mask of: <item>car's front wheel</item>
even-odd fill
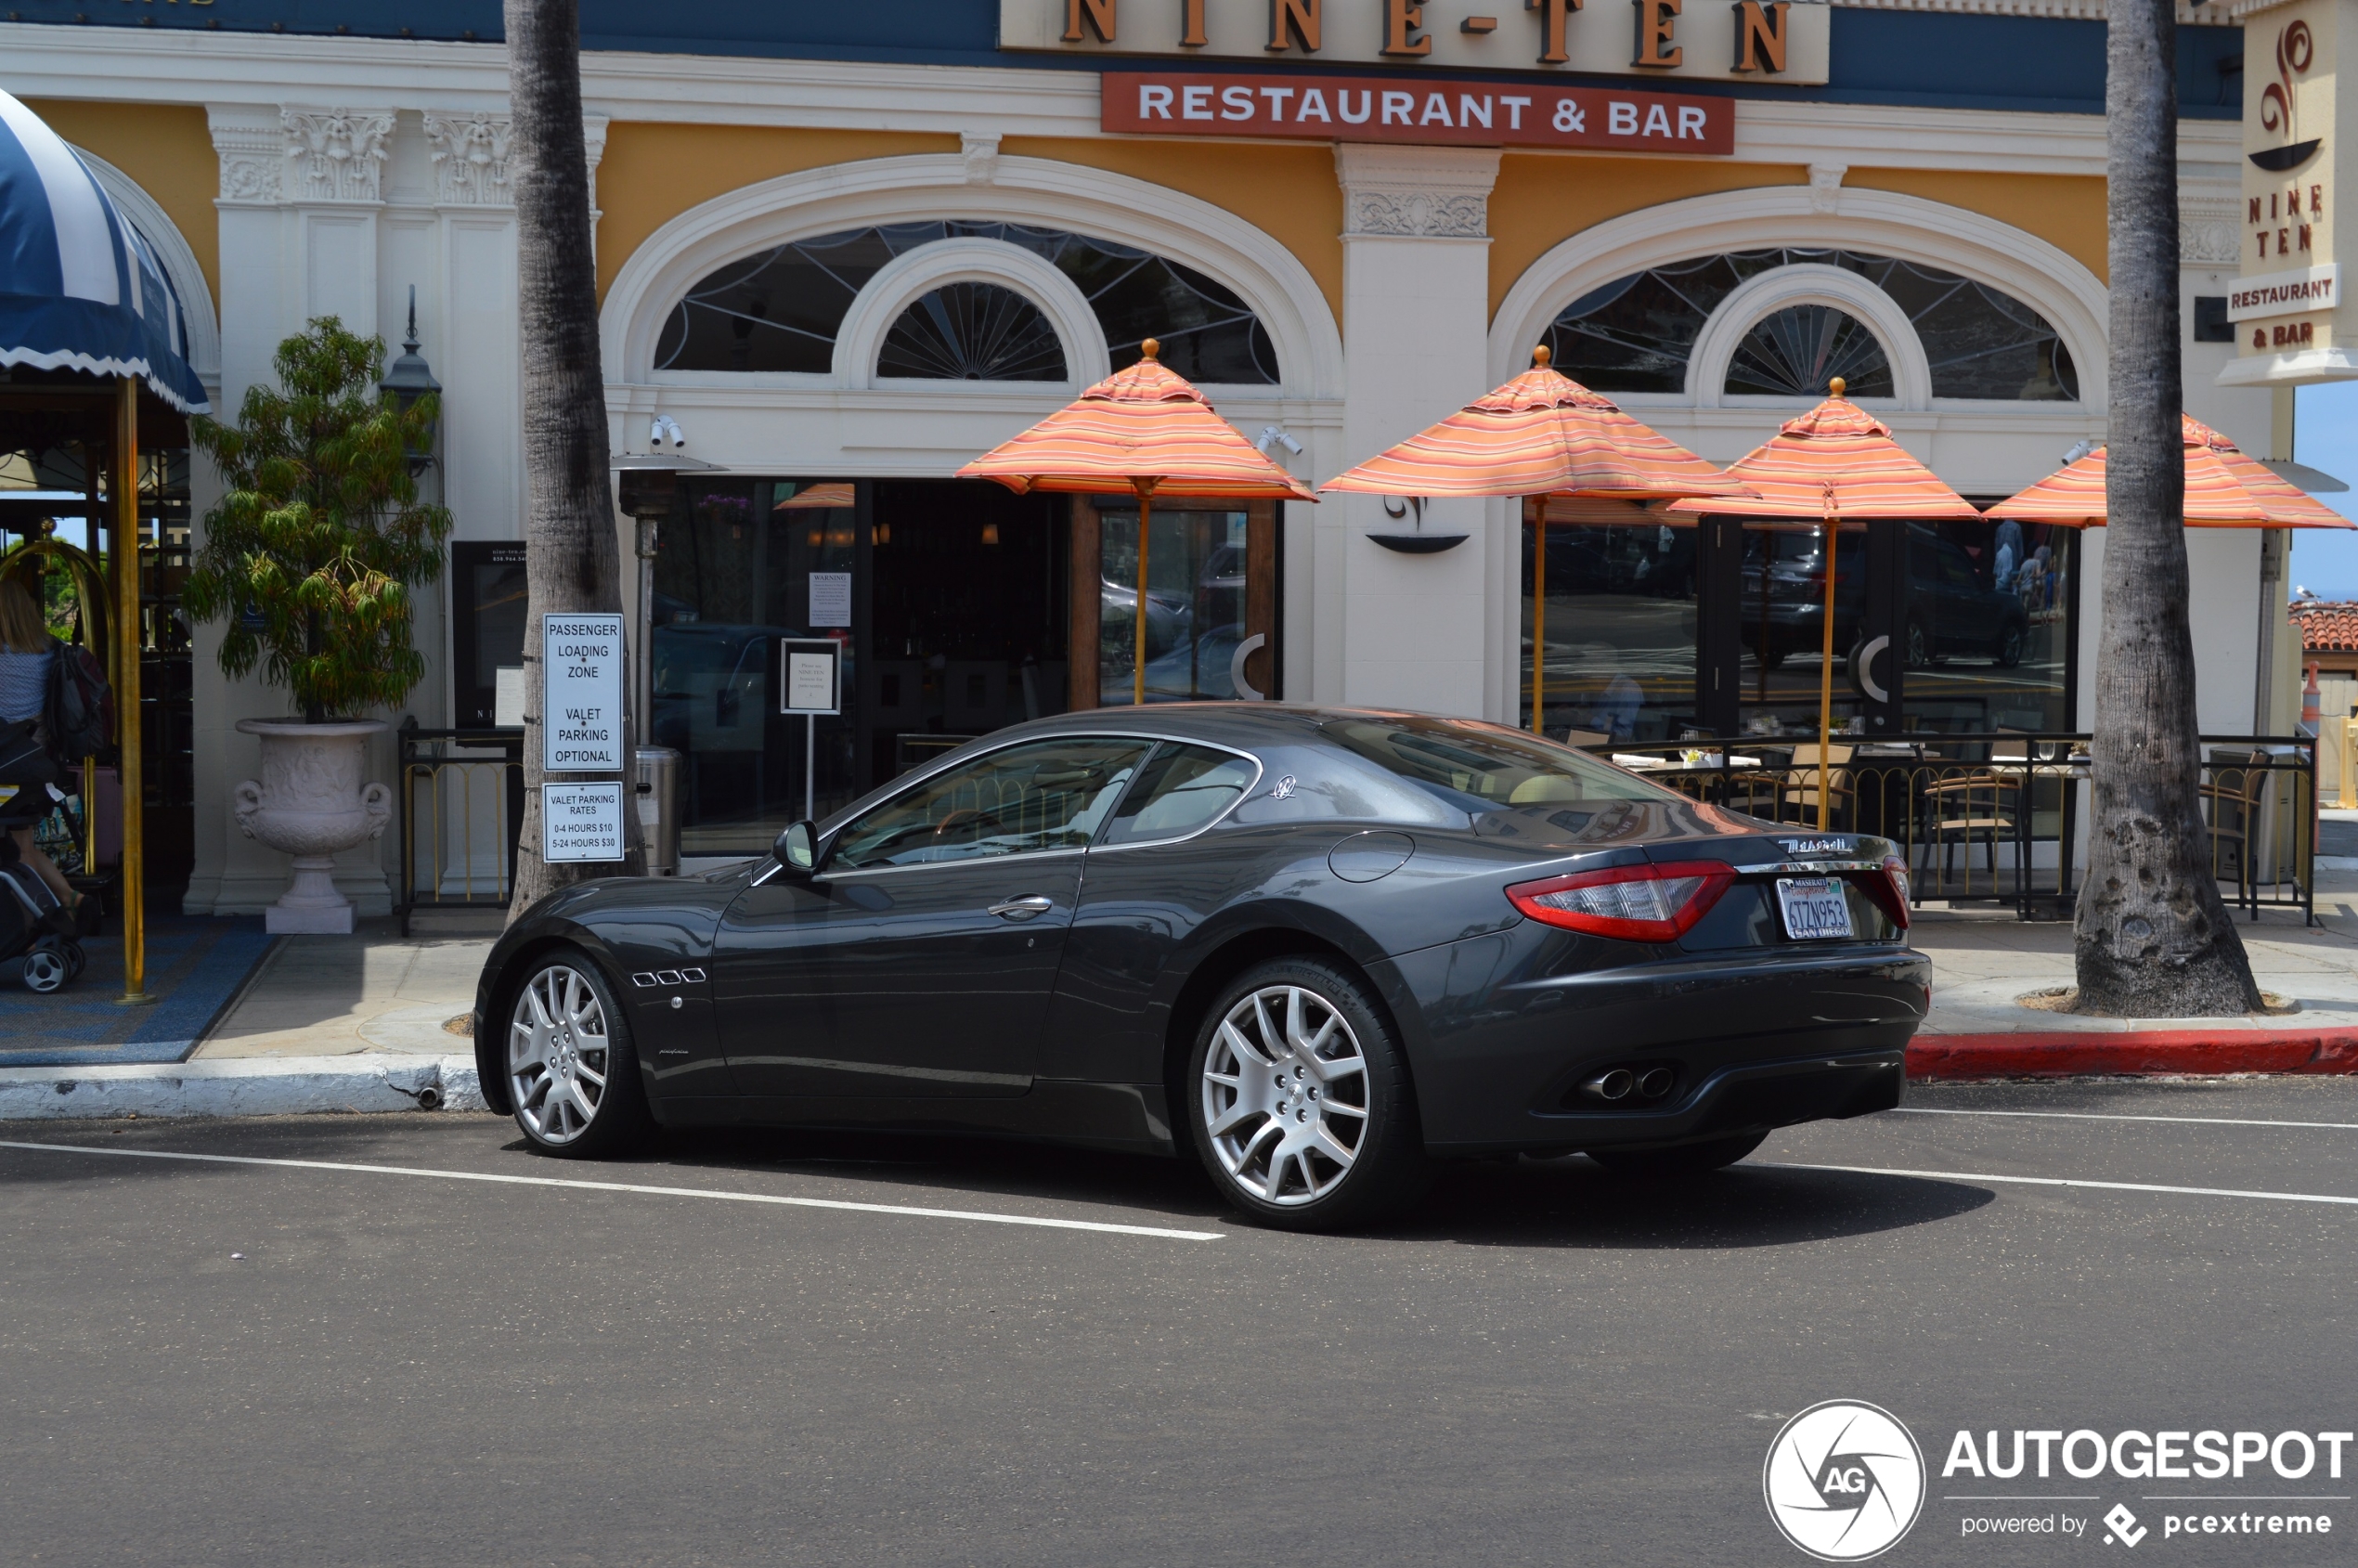
[[[1589,1150],[1590,1158],[1609,1171],[1619,1174],[1662,1178],[1703,1175],[1738,1162],[1757,1148],[1768,1135],[1764,1132],[1654,1149]]]
[[[627,1020],[593,963],[577,951],[543,954],[511,995],[507,1030],[506,1073],[516,1121],[538,1149],[558,1155],[595,1159],[622,1152],[640,1141],[650,1125]]]
[[[1402,1208],[1423,1189],[1428,1169],[1409,1082],[1394,1033],[1362,981],[1337,966],[1315,960],[1286,959],[1257,965],[1230,985],[1208,1012],[1191,1057],[1189,1108],[1197,1146],[1206,1166],[1228,1200],[1254,1219],[1286,1228],[1321,1231],[1371,1221]]]

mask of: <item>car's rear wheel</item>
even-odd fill
[[[1396,1037],[1363,981],[1335,965],[1315,960],[1285,959],[1258,965],[1229,985],[1207,1014],[1188,1066],[1190,1116],[1198,1151],[1224,1197],[1256,1221],[1286,1228],[1317,1231],[1367,1223],[1400,1209],[1421,1191],[1428,1173],[1413,1097]]]
[[[1694,1176],[1717,1171],[1742,1160],[1765,1142],[1766,1133],[1756,1133],[1658,1149],[1589,1150],[1589,1157],[1609,1171],[1619,1174],[1657,1177]]]
[[[650,1125],[627,1020],[593,963],[577,951],[543,954],[511,997],[505,1069],[516,1121],[536,1147],[550,1154],[599,1159],[623,1152],[642,1139]]]

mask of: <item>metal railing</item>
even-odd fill
[[[505,909],[511,901],[523,810],[523,731],[516,729],[425,730],[407,719],[398,730],[400,788],[400,889],[395,910],[406,938],[413,913],[421,909]]]
[[[1825,779],[1830,830],[1879,835],[1901,845],[1916,900],[2010,901],[2022,918],[2069,918],[2085,865],[2090,772],[2086,733],[2002,732],[1913,733],[1885,741],[1846,735],[1829,745],[1822,772],[1817,742],[1786,737],[1586,744],[1585,749],[1626,759],[1645,775],[1693,797],[1774,823],[1814,830],[1819,823],[1820,777]],[[2232,902],[2256,920],[2261,907],[2298,909],[2313,925],[2318,744],[2309,737],[2203,736],[2200,808],[2214,874]]]

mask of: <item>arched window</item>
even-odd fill
[[[1894,396],[1893,375],[1883,347],[1871,331],[1855,317],[1833,306],[1799,304],[1774,312],[1755,324],[1737,346],[1729,366],[1723,389],[1727,394],[1814,398],[1825,395],[1831,377],[1845,378],[1848,396]]]
[[[913,302],[894,323],[881,347],[876,369],[878,376],[946,380],[1056,382],[1069,379],[1063,348],[1050,322],[1035,305],[1008,288],[979,281],[955,281],[934,290]]]
[[[1928,361],[1935,397],[2066,402],[2079,398],[2078,380],[2068,351],[2053,326],[2034,309],[2001,291],[1952,273],[1899,259],[1844,250],[1779,247],[1693,258],[1624,277],[1574,302],[1558,316],[1545,335],[1557,365],[1571,377],[1602,392],[1678,393],[1684,390],[1688,360],[1706,319],[1738,285],[1775,268],[1805,263],[1836,266],[1869,279],[1891,297],[1915,328]],[[1853,382],[1859,395],[1890,395],[1887,365],[1881,394]],[[1736,392],[1743,355],[1741,350],[1726,390]]]
[[[986,238],[1023,247],[1057,267],[1081,290],[1097,317],[1115,369],[1136,361],[1144,338],[1160,339],[1162,361],[1193,381],[1276,385],[1280,380],[1274,346],[1251,308],[1231,291],[1199,272],[1138,248],[1097,238],[1004,222],[946,220],[878,226],[794,241],[718,269],[693,286],[673,309],[655,347],[656,370],[828,372],[837,331],[859,290],[895,256],[949,238]],[[883,375],[909,373],[879,366]]]

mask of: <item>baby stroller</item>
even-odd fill
[[[65,796],[57,784],[60,772],[36,737],[32,720],[0,726],[0,984],[15,978],[35,992],[54,992],[79,976],[87,963],[72,918],[54,891],[21,858],[11,831],[41,821]]]

